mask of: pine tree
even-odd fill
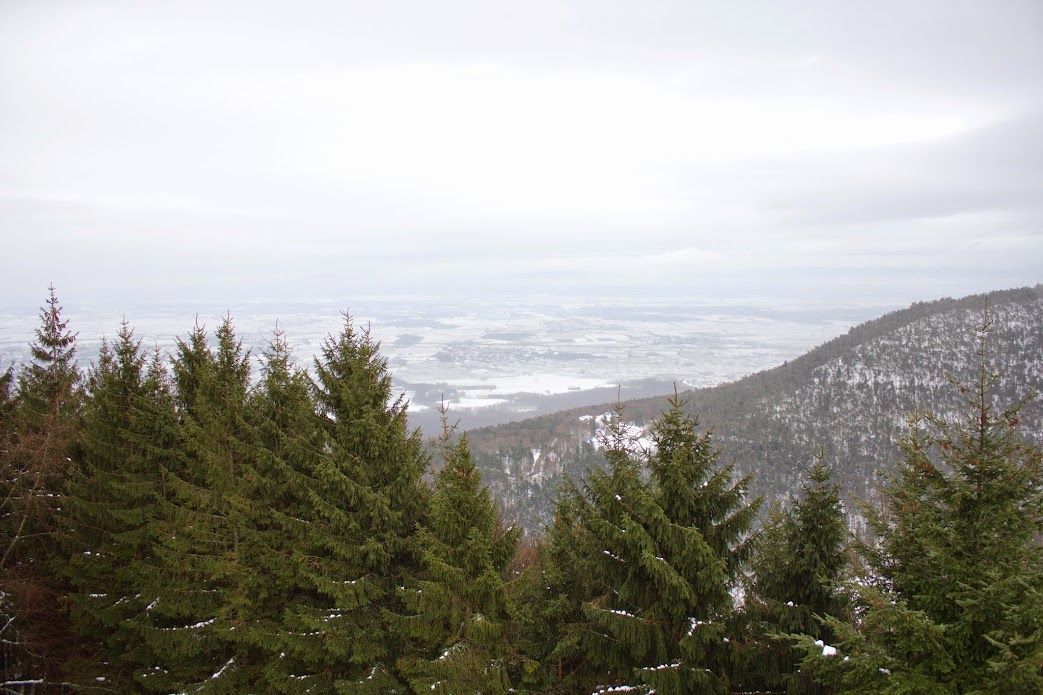
[[[58,599],[62,588],[49,569],[60,551],[57,531],[64,482],[73,461],[78,422],[80,375],[76,363],[76,334],[70,331],[52,285],[45,305],[41,310],[35,341],[29,345],[33,362],[19,371],[15,402],[6,401],[6,421],[0,444],[0,621],[4,630],[0,651],[4,679],[50,678],[58,674],[76,647]],[[5,376],[4,392],[10,393],[10,376]]]
[[[427,465],[418,432],[409,433],[403,399],[392,399],[391,376],[375,342],[367,332],[357,333],[348,316],[341,334],[326,340],[315,365],[318,430],[322,436],[321,455],[315,458],[309,495],[310,534],[289,560],[295,577],[308,586],[283,613],[279,664],[273,665],[273,679],[282,673],[288,690],[319,692],[368,693],[404,692],[406,687],[397,672],[396,661],[406,653],[403,637],[390,628],[388,614],[403,614],[399,588],[411,583],[419,568],[411,538],[426,515],[429,494],[421,478]]]
[[[151,557],[153,540],[149,526],[159,512],[162,473],[143,442],[155,425],[152,420],[156,413],[149,403],[151,389],[148,357],[125,320],[112,347],[103,341],[97,365],[89,372],[80,441],[81,464],[70,480],[66,493],[69,557],[62,569],[71,586],[69,594],[78,631],[103,652],[87,670],[88,682],[102,682],[121,689],[130,689],[135,669],[150,656],[138,636],[128,629],[127,620],[145,609],[148,602],[142,600],[135,564]]]
[[[258,684],[253,688],[273,692],[314,692],[332,688],[331,654],[327,651],[309,652],[302,647],[320,645],[333,637],[321,629],[303,630],[300,623],[301,612],[325,610],[324,625],[336,619],[337,612],[300,567],[323,553],[329,531],[314,502],[324,493],[316,472],[330,463],[325,440],[317,422],[312,383],[306,372],[295,366],[285,336],[278,328],[261,357],[261,380],[251,393],[244,435],[253,455],[243,461],[241,482],[235,502],[244,517],[237,556],[236,579],[225,600],[235,613],[226,635],[237,647],[235,666],[242,681]]]
[[[411,615],[391,621],[415,640],[419,654],[399,661],[414,691],[449,694],[465,692],[504,693],[510,690],[507,659],[509,654],[507,598],[503,574],[517,547],[518,532],[502,528],[488,490],[483,487],[465,438],[451,444],[452,428],[448,427],[443,407],[443,466],[436,477],[430,517],[414,539],[423,574],[415,586],[403,589],[404,601]]]
[[[579,510],[586,501],[573,481],[566,476],[559,485],[553,522],[535,548],[535,558],[513,585],[511,608],[516,635],[514,639],[522,669],[515,679],[535,692],[561,695],[577,692],[589,692],[604,681],[598,668],[588,660],[582,646],[586,623],[582,605],[597,596],[600,587],[591,569],[601,561],[589,552],[588,534],[579,523]]]
[[[217,351],[210,350],[204,329],[197,326],[187,342],[180,340],[173,370],[180,412],[178,456],[166,471],[164,479],[171,499],[156,527],[155,564],[141,568],[148,573],[142,595],[149,600],[145,613],[135,626],[155,656],[155,662],[137,671],[138,682],[148,690],[161,691],[192,689],[201,692],[233,692],[251,688],[236,665],[237,651],[227,632],[235,625],[235,613],[228,607],[228,594],[236,585],[242,513],[235,504],[242,462],[251,455],[241,436],[250,371],[249,354],[244,353],[228,317],[216,331]]]
[[[606,448],[607,470],[592,472],[585,487],[585,503],[579,507],[579,520],[586,533],[586,548],[601,593],[582,605],[587,624],[580,640],[586,658],[603,669],[604,691],[626,687],[641,692],[674,693],[723,692],[727,687],[728,640],[723,626],[732,609],[729,590],[737,582],[748,552],[747,535],[759,502],[745,504],[746,479],[732,480],[730,466],[718,466],[709,434],[698,435],[696,421],[683,413],[684,402],[676,395],[670,401],[670,408],[653,426],[653,448],[644,458],[651,479],[646,480],[619,412]]]
[[[1043,582],[1043,548],[1035,538],[1043,531],[1043,456],[1037,446],[1025,440],[1019,431],[1019,405],[1000,410],[989,395],[998,377],[989,370],[987,350],[990,326],[987,315],[979,333],[978,378],[974,385],[956,385],[965,399],[966,411],[961,421],[952,422],[933,416],[914,420],[910,435],[903,442],[904,459],[893,479],[884,487],[885,509],[868,509],[868,521],[879,540],[862,548],[871,570],[870,587],[859,589],[861,619],[851,627],[832,620],[843,659],[830,658],[806,641],[809,657],[804,663],[825,681],[838,684],[844,692],[1043,692],[1043,628],[1040,593]]]
[[[798,674],[798,655],[787,635],[801,634],[824,643],[832,641],[834,634],[819,621],[824,615],[846,620],[848,614],[845,595],[839,588],[847,562],[846,548],[847,524],[838,484],[830,484],[831,473],[819,454],[807,473],[800,498],[793,499],[787,509],[776,508],[771,513],[761,533],[756,537],[751,565],[751,580],[744,610],[752,634],[747,657],[742,660],[743,681],[749,688],[786,690],[791,693],[819,693],[822,689],[803,674]]]

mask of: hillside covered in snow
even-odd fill
[[[1001,376],[992,394],[999,406],[1011,405],[1043,388],[1043,285],[917,304],[859,325],[792,361],[728,384],[686,392],[687,409],[698,417],[702,427],[712,428],[723,461],[733,461],[739,473],[754,472],[753,492],[784,500],[798,486],[800,476],[817,452],[834,468],[848,498],[870,499],[900,453],[896,441],[908,429],[909,417],[926,411],[944,419],[962,411],[960,385],[977,379],[980,347],[979,332],[986,314],[990,325],[986,343],[988,365]],[[533,531],[545,524],[563,472],[575,477],[591,466],[600,465],[599,436],[605,429],[611,403],[472,431],[468,434],[485,478],[509,515]],[[667,404],[664,397],[625,402],[625,416],[633,435],[648,446],[647,428]],[[1027,403],[1021,415],[1025,434],[1043,442],[1043,405],[1038,399]]]

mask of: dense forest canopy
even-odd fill
[[[768,504],[751,492],[756,478],[732,465],[680,393],[647,418],[647,443],[639,446],[622,404],[609,417],[595,452],[600,464],[562,480],[545,532],[523,539],[485,487],[468,436],[457,436],[446,415],[442,436],[429,447],[407,423],[407,403],[393,396],[390,373],[375,338],[347,317],[308,368],[295,362],[290,337],[275,329],[255,373],[230,316],[211,332],[197,324],[168,356],[142,345],[126,321],[86,373],[76,366],[76,337],[52,288],[32,341],[32,361],[0,374],[0,692],[401,693],[1036,693],[1043,688],[1043,456],[1022,420],[1029,393],[1000,394],[989,343],[996,326],[986,310],[971,337],[974,371],[950,384],[960,408],[952,412],[887,412],[909,423],[895,467],[859,509],[866,528],[852,538],[835,456],[810,447],[788,500]]]

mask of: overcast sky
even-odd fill
[[[39,304],[52,280],[68,303],[322,298],[350,304],[354,296],[564,294],[574,297],[685,296],[727,299],[776,296],[797,301],[898,303],[1043,282],[1043,3],[1038,0],[819,2],[415,1],[179,2],[4,0],[0,13],[0,305]]]

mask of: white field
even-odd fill
[[[773,309],[769,306],[706,307],[693,302],[673,305],[622,303],[552,305],[525,301],[443,304],[430,300],[371,300],[353,309],[355,328],[369,328],[415,413],[435,408],[442,397],[455,412],[497,406],[508,409],[525,394],[528,404],[515,403],[514,414],[534,411],[531,395],[580,394],[591,389],[652,380],[661,383],[664,394],[676,383],[679,387],[706,386],[733,380],[791,359],[886,309]],[[79,337],[80,361],[85,367],[95,358],[103,336],[114,337],[124,315],[145,345],[173,351],[176,338],[185,336],[197,320],[212,333],[228,309],[195,310],[177,306],[116,309],[68,305],[64,314]],[[327,336],[340,330],[343,320],[334,304],[300,303],[275,306],[258,303],[230,309],[242,343],[258,355],[278,321],[301,363],[309,366]],[[37,309],[0,309],[0,365],[19,364],[28,359],[28,344],[38,323]]]

